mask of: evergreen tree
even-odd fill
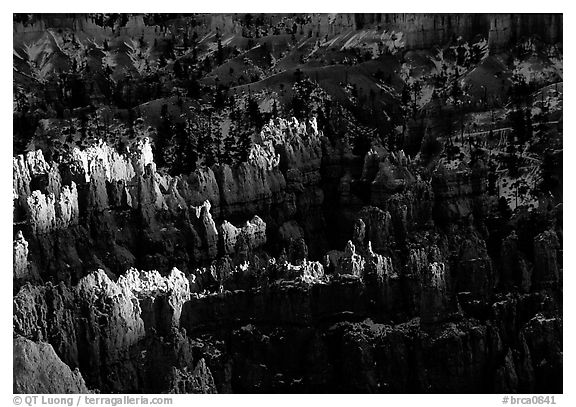
[[[421,147],[421,154],[424,159],[427,160],[432,158],[439,154],[442,150],[442,145],[437,139],[436,135],[427,127],[425,130],[425,134],[422,140]]]
[[[215,109],[220,110],[225,107],[226,99],[226,94],[227,88],[217,83],[216,88],[214,94],[213,105]]]
[[[311,112],[313,107],[312,104],[312,95],[315,89],[316,89],[316,85],[312,81],[308,79],[304,79],[295,83],[292,89],[294,95],[291,102],[291,107],[292,113],[298,120],[302,120],[307,118]]]
[[[509,220],[512,214],[512,211],[505,197],[503,197],[503,196],[499,198],[498,203],[498,210],[501,216],[505,221]]]
[[[216,120],[211,107],[205,109],[206,116],[202,116],[202,122],[198,139],[198,150],[199,154],[203,159],[205,165],[210,167],[216,163],[218,159],[218,153],[220,141],[220,136],[219,132],[220,128],[218,121]]]
[[[243,112],[235,108],[231,113],[230,116],[234,123],[234,133],[236,137],[235,144],[236,160],[239,162],[247,162],[253,143],[252,136],[256,128],[249,118],[248,112]]]
[[[171,168],[174,160],[170,150],[174,143],[172,129],[173,126],[171,117],[168,113],[168,107],[165,103],[161,109],[161,121],[157,128],[157,136],[155,146],[156,147],[155,156],[157,163],[159,167],[167,167]]]
[[[221,156],[222,152],[221,144],[222,138],[222,131],[220,123],[221,123],[220,119],[216,115],[212,115],[210,121],[210,137],[211,143],[207,151],[207,154],[205,158],[206,164],[207,166],[211,166],[218,162],[218,158]]]
[[[174,142],[175,148],[173,152],[175,156],[175,159],[172,166],[171,171],[172,175],[178,174],[187,173],[189,169],[189,163],[187,157],[187,152],[185,148],[188,140],[188,135],[186,127],[186,123],[182,122],[178,122],[173,124],[173,132]]]
[[[497,167],[496,165],[491,159],[488,166],[488,194],[492,196],[497,195],[498,191],[497,190],[497,186],[498,176],[497,171],[496,173]]]
[[[511,111],[508,116],[512,123],[512,132],[516,140],[520,143],[524,142],[526,138],[526,128],[525,115],[523,111],[524,110],[516,109]]]
[[[202,64],[202,70],[206,72],[210,72],[212,68],[212,61],[210,57],[211,56],[206,56]]]
[[[192,51],[192,63],[195,64],[198,62],[198,51],[196,45],[195,45]]]
[[[249,155],[253,145],[252,135],[253,131],[249,126],[245,126],[240,128],[238,134],[238,160],[241,162],[248,162]]]
[[[188,162],[188,172],[191,172],[195,170],[197,166],[197,162],[199,157],[198,146],[199,133],[200,129],[196,120],[193,121],[187,118],[187,133],[188,135],[186,144],[184,148]]]
[[[217,65],[221,65],[223,62],[224,58],[223,53],[223,49],[221,39],[219,35],[218,34],[217,44],[217,48],[216,57]]]
[[[401,98],[401,104],[403,108],[404,112],[404,114],[407,114],[409,110],[409,106],[411,101],[411,88],[410,84],[406,83],[403,87],[402,89]]]
[[[275,99],[273,103],[271,114],[272,119],[273,118],[277,118],[279,115],[277,100]]]
[[[195,73],[192,73],[188,82],[187,83],[187,93],[188,97],[193,98],[198,98],[200,95],[201,89],[200,84]]]
[[[256,99],[250,95],[247,100],[246,105],[246,113],[251,125],[259,129],[259,128],[263,126],[263,116],[261,111],[260,111],[258,103]]]
[[[560,185],[559,181],[562,170],[562,154],[556,155],[548,148],[544,153],[543,159],[540,167],[542,175],[542,181],[540,185],[541,190],[549,192]]]
[[[184,34],[183,39],[183,46],[186,50],[187,49],[189,45],[188,36],[187,30]]]
[[[514,144],[510,144],[507,148],[508,155],[506,156],[505,163],[510,175],[513,177],[517,177],[520,172],[520,158],[518,157],[516,148]]]
[[[227,164],[232,165],[237,161],[238,157],[238,147],[236,137],[236,127],[234,123],[231,123],[227,136],[223,139],[223,148],[222,153],[220,157],[220,161]]]
[[[173,68],[175,76],[180,79],[181,78],[183,77],[183,71],[181,65],[181,64],[177,59],[174,63]]]
[[[87,136],[88,132],[88,117],[86,113],[83,111],[80,115],[80,130],[81,140],[85,140]]]
[[[525,110],[525,136],[524,141],[529,141],[532,139],[533,133],[533,127],[532,120],[531,111],[528,107]]]
[[[415,81],[412,87],[413,97],[413,114],[415,117],[418,107],[417,102],[422,90],[422,86],[420,82],[421,81]]]

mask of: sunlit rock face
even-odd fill
[[[212,168],[202,167],[187,175],[172,176],[159,172],[155,165],[149,139],[143,139],[122,155],[102,141],[82,151],[76,148],[63,158],[60,168],[45,162],[41,150],[14,158],[14,212],[25,225],[24,236],[41,240],[61,230],[72,236],[63,236],[53,245],[43,244],[56,264],[39,267],[52,269],[51,273],[61,273],[55,269],[71,263],[59,254],[74,248],[82,256],[80,245],[90,245],[90,240],[106,238],[110,245],[102,242],[106,255],[97,255],[97,264],[122,273],[119,267],[132,266],[139,260],[142,240],[148,248],[169,246],[182,261],[178,266],[188,268],[181,263],[188,259],[198,262],[212,261],[219,255],[217,221],[244,218],[252,229],[249,246],[261,246],[265,241],[265,222],[277,225],[293,221],[294,216],[304,216],[304,233],[309,237],[321,220],[322,191],[320,187],[320,135],[314,120],[304,123],[280,119],[267,125],[263,131],[264,147],[255,146],[247,162],[237,166],[217,165]],[[152,261],[152,266],[170,268],[165,253],[146,253],[146,261]],[[37,188],[34,176],[52,179],[51,172],[61,180],[52,187]],[[235,242],[225,243],[223,254],[231,254]],[[281,155],[287,164],[289,168],[281,170]],[[83,273],[74,266],[74,276]],[[287,146],[289,152],[282,150],[281,145]]]
[[[14,277],[15,279],[26,278],[29,274],[28,251],[28,242],[25,240],[21,231],[19,231],[13,243],[13,257]]]
[[[13,351],[14,359],[13,367],[14,373],[14,380],[13,389],[14,393],[38,394],[39,393],[49,394],[56,393],[66,394],[73,393],[89,393],[81,373],[77,369],[73,371],[63,362],[59,359],[51,345],[47,343],[41,342],[35,343],[21,336],[14,338],[14,347]]]
[[[562,36],[562,19],[556,15],[504,14],[419,14],[357,14],[353,15],[356,27],[370,28],[376,25],[389,31],[393,30],[402,32],[405,47],[409,49],[425,49],[437,44],[447,43],[454,36],[460,36],[468,40],[479,33],[489,40],[490,47],[495,51],[502,49],[526,33],[538,32],[546,41],[557,42]]]

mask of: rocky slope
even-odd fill
[[[14,14],[13,286],[14,392],[179,393],[306,392],[539,393],[562,392],[563,334],[562,116],[563,96],[562,14],[108,14]]]

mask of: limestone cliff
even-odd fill
[[[369,342],[418,351],[414,381],[393,379],[367,365],[355,365],[357,378],[348,383],[349,389],[374,391],[510,389],[514,391],[555,388],[545,375],[558,372],[561,327],[555,318],[559,304],[555,292],[562,279],[560,229],[548,221],[523,236],[510,233],[495,253],[485,233],[492,203],[486,197],[486,171],[482,163],[454,168],[441,161],[424,177],[415,161],[400,153],[373,148],[365,158],[355,157],[347,146],[335,147],[319,132],[315,121],[277,120],[266,125],[247,162],[235,166],[219,165],[172,177],[156,168],[149,140],[139,140],[122,155],[102,142],[84,150],[74,149],[60,164],[45,161],[41,151],[14,157],[14,276],[17,292],[14,298],[14,332],[36,343],[47,343],[69,370],[79,368],[89,388],[110,391],[226,391],[302,389],[298,374],[281,361],[268,361],[256,369],[249,349],[232,347],[214,352],[231,334],[243,343],[266,347],[254,335],[272,324],[297,341],[304,330],[315,339],[309,358],[327,369],[341,369],[326,362],[328,353],[348,347],[341,340],[360,329],[359,345],[368,355],[376,349]],[[316,372],[308,372],[314,385],[332,387],[338,382]],[[253,378],[240,384],[230,379],[231,369],[240,374],[254,370]],[[483,371],[490,371],[501,380],[474,386]],[[453,370],[442,370],[429,351],[451,360]],[[521,297],[503,297],[499,290],[520,287]],[[351,321],[377,321],[378,329],[349,325]],[[291,381],[268,379],[270,368]],[[394,366],[401,370],[407,363],[389,355]],[[386,388],[370,387],[377,373]],[[446,379],[456,371],[466,371],[461,379]],[[320,250],[335,241],[342,250]],[[207,333],[210,339],[201,347],[196,340]],[[33,376],[26,372],[18,381],[26,384]],[[458,343],[462,351],[451,354],[452,343]],[[78,385],[69,382],[68,391],[80,391]],[[326,323],[337,324],[325,333]]]

